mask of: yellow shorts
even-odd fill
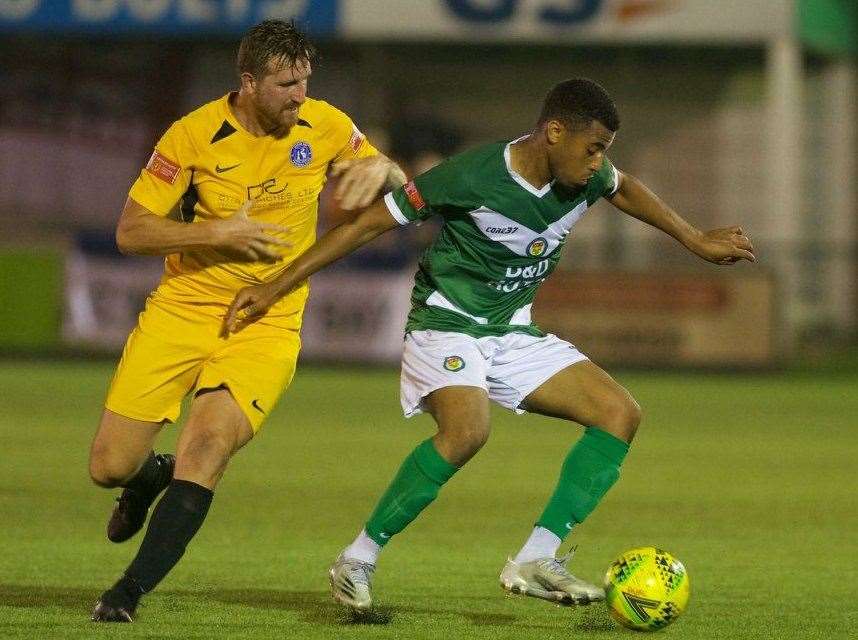
[[[221,387],[227,387],[256,432],[294,376],[300,345],[300,310],[296,317],[262,318],[225,339],[219,336],[225,306],[220,304],[177,303],[160,299],[156,295],[148,300],[135,328],[129,336],[105,402],[106,408],[125,417],[150,422],[174,421],[178,419],[182,400],[190,392]]]

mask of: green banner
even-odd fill
[[[59,251],[0,249],[0,346],[0,350],[41,352],[56,349],[60,344],[60,334],[63,284],[63,259]]]
[[[799,0],[798,6],[799,16],[799,35],[801,40],[808,49],[814,52],[830,55],[858,55],[858,2],[854,0]]]

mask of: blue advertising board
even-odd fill
[[[0,0],[0,32],[37,32],[104,34],[127,34],[148,33],[168,35],[238,34],[257,22],[269,18],[294,19],[302,28],[315,35],[334,34],[337,29],[339,0]]]

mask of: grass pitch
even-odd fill
[[[328,596],[326,568],[342,546],[357,532],[403,457],[434,429],[427,416],[405,422],[398,410],[398,377],[395,371],[303,368],[256,440],[237,456],[219,488],[208,519],[176,570],[144,601],[134,625],[95,625],[87,620],[93,601],[118,575],[136,551],[140,536],[120,546],[108,543],[103,532],[115,493],[95,488],[86,477],[88,448],[112,369],[111,363],[40,363],[0,362],[2,460],[0,469],[0,638],[445,638],[621,638],[633,633],[616,627],[602,606],[567,610],[536,600],[505,597],[496,580],[504,560],[520,546],[552,489],[560,464],[581,429],[555,420],[495,411],[494,434],[482,452],[446,487],[437,501],[384,551],[374,585],[379,611],[362,624],[340,611]],[[597,582],[614,555],[630,547],[652,544],[671,550],[688,567],[693,595],[687,613],[659,635],[682,639],[848,638],[858,625],[858,496],[858,376],[618,374],[642,404],[646,416],[617,484],[591,518],[566,542],[580,545],[573,570]],[[173,447],[176,427],[166,427],[161,449]]]

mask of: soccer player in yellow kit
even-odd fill
[[[366,206],[381,192],[405,183],[401,170],[368,142],[347,115],[327,103],[306,97],[314,48],[293,24],[269,19],[252,28],[242,40],[237,58],[241,89],[205,105],[175,122],[158,142],[146,166],[131,189],[116,230],[117,244],[124,253],[166,255],[165,272],[129,337],[106,399],[105,409],[91,449],[90,474],[96,485],[124,488],[108,524],[108,539],[118,543],[128,539],[143,527],[149,507],[165,487],[166,491],[154,511],[138,554],[115,585],[102,594],[91,616],[94,621],[131,622],[141,595],[152,590],[175,565],[204,520],[216,486],[232,455],[252,438],[294,375],[300,344],[299,330],[308,289],[305,284],[278,302],[262,322],[251,323],[242,331],[225,336],[220,330],[228,305],[240,288],[272,279],[315,241],[318,199],[330,169],[341,177],[337,195],[346,210]],[[193,395],[189,416],[178,441],[175,457],[151,451],[163,424],[178,419],[182,398]],[[178,203],[178,217],[170,215]]]

